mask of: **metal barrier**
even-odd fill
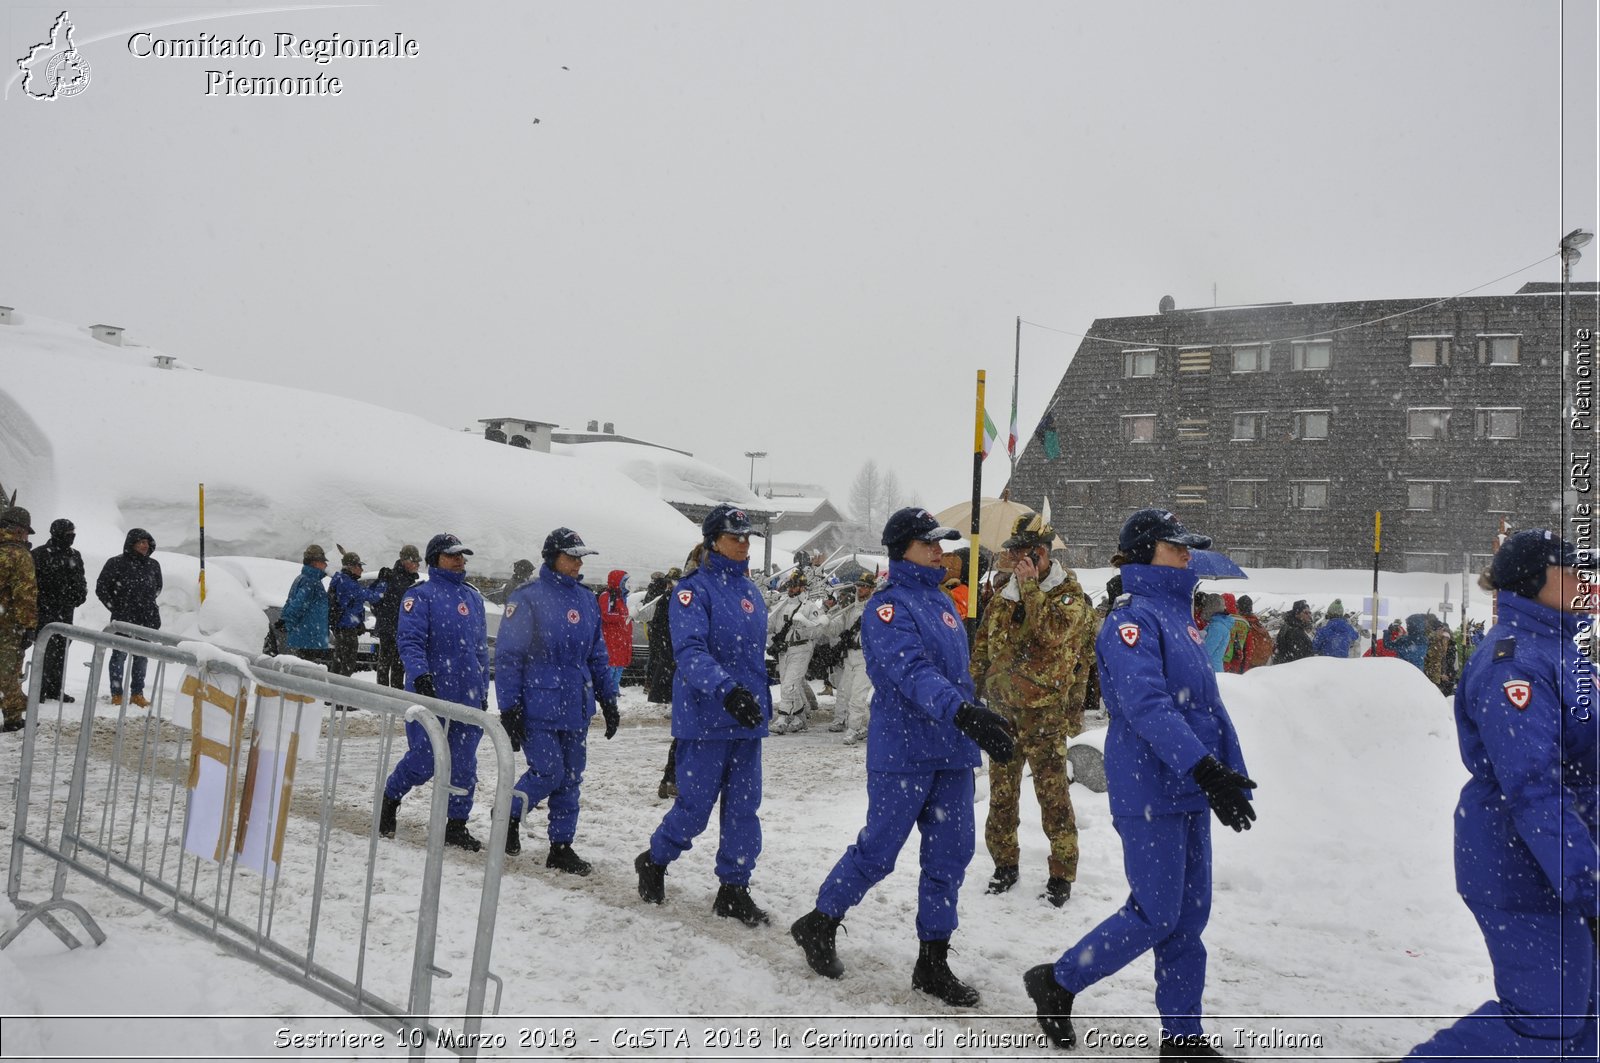
[[[163,913],[175,923],[351,1012],[381,1024],[397,1019],[407,1030],[411,1058],[423,1058],[439,1030],[435,1015],[461,1015],[450,1050],[473,1059],[489,981],[501,984],[489,967],[514,780],[512,751],[497,714],[333,674],[307,661],[242,654],[119,622],[101,631],[56,623],[39,631],[35,661],[53,635],[92,649],[86,697],[73,708],[56,701],[53,718],[41,712],[42,668],[32,668],[6,893],[21,914],[0,949],[36,920],[71,949],[81,944],[57,916],[70,913],[98,945],[106,937],[84,906],[66,896],[68,870]],[[471,902],[443,904],[444,835],[451,778],[444,720],[482,727],[492,742],[495,768],[490,831],[471,935],[470,972],[459,1011],[436,1003],[434,979],[452,977],[435,962],[442,931],[469,929],[457,916],[471,910]],[[377,822],[396,732],[405,720],[419,723],[431,741],[435,766],[424,863],[418,882],[408,846],[378,843]],[[95,711],[107,652],[149,658],[154,674],[149,709],[117,708],[114,720]],[[372,964],[369,937],[405,941],[406,913],[396,904],[373,905],[375,883],[389,896],[399,889],[390,882],[419,888],[410,965]],[[349,886],[348,858],[365,834],[361,900],[354,919],[329,897]],[[22,899],[26,852],[54,865],[48,900]],[[303,727],[323,744],[320,780],[295,782],[295,766],[317,758],[299,753]],[[166,675],[173,664],[187,671],[177,688]],[[319,701],[345,707],[323,713]],[[456,921],[441,929],[441,910]]]

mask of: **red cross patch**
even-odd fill
[[[465,602],[461,602],[456,606],[458,614],[465,617],[469,615],[470,611],[468,606]]]
[[[403,610],[408,613],[412,611],[414,606],[414,598],[408,597],[404,599],[402,606]]]
[[[504,615],[505,619],[509,619],[513,617],[517,607],[515,603],[507,603],[504,610]]]
[[[577,624],[580,620],[580,613],[575,609],[569,609],[566,615],[569,624]]]
[[[876,609],[876,613],[880,620],[885,623],[891,622],[894,615],[894,606],[891,602],[881,606]]]
[[[1525,710],[1531,700],[1531,684],[1525,680],[1509,680],[1502,685],[1508,701],[1519,710]]]
[[[1120,638],[1130,648],[1135,647],[1138,643],[1140,636],[1140,630],[1137,624],[1125,623],[1118,626],[1117,631]]]
[[[741,609],[747,614],[752,614],[754,611],[754,605],[749,599],[745,598],[741,600]]]
[[[1204,637],[1198,629],[1194,625],[1189,625],[1187,631],[1192,641],[1198,645],[1203,643]]]
[[[688,606],[692,602],[693,592],[689,590],[680,590],[677,594],[677,598],[682,606]]]
[[[956,619],[949,611],[942,611],[942,620],[948,628],[955,630],[958,626]]]

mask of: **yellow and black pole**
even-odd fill
[[[1372,634],[1374,653],[1376,655],[1375,645],[1380,635],[1379,562],[1381,551],[1381,511],[1375,511],[1374,528],[1374,553],[1373,576],[1372,605]]]
[[[205,510],[204,483],[199,483],[198,488],[199,535],[199,599],[202,604],[206,597],[205,566]]]
[[[985,400],[986,372],[979,369],[976,382],[975,430],[970,528],[970,544],[966,575],[967,597],[965,624],[970,645],[976,635],[979,592],[976,583],[979,566],[981,526],[981,478],[985,447]]]

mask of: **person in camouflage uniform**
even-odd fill
[[[1018,881],[1019,850],[1018,837],[1020,790],[1024,763],[1031,765],[1043,826],[1051,846],[1046,896],[1057,908],[1067,901],[1077,869],[1078,841],[1065,764],[1065,740],[1081,733],[1089,674],[1094,665],[1093,646],[1096,619],[1089,600],[1072,571],[1050,560],[1050,547],[1057,534],[1039,514],[1020,517],[1003,546],[1014,561],[1013,579],[996,595],[979,625],[970,665],[980,696],[1015,726],[1018,755],[1006,764],[991,763],[989,808],[984,840],[996,867],[987,892],[1004,893]]]
[[[21,507],[12,506],[0,513],[0,712],[3,716],[0,731],[14,731],[23,728],[27,706],[27,697],[21,683],[24,654],[37,625],[37,586],[34,563],[26,538],[33,533],[29,511]]]

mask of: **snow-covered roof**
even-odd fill
[[[613,437],[607,441],[586,442],[580,445],[556,444],[552,449],[553,453],[611,469],[629,479],[648,492],[668,503],[708,506],[727,503],[762,511],[778,507],[750,492],[742,480],[708,463],[681,452],[653,445],[629,442]]]

